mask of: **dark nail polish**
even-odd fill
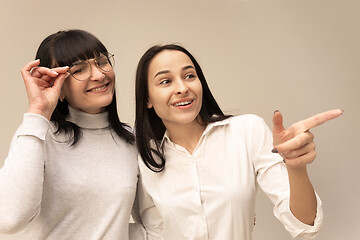
[[[283,162],[286,163],[286,161],[287,160],[283,159]]]
[[[279,112],[279,110],[275,110],[273,114],[276,114],[274,113]]]
[[[271,152],[274,153],[278,153],[278,151],[276,147],[274,148],[273,148]]]

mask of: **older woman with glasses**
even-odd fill
[[[37,52],[36,60],[25,65],[21,71],[29,100],[29,109],[24,115],[23,122],[14,135],[6,161],[0,172],[0,233],[15,233],[25,228],[25,239],[129,239],[129,220],[134,201],[138,176],[138,170],[134,140],[130,127],[120,121],[117,113],[115,87],[114,57],[96,37],[89,33],[81,30],[69,30],[55,33],[43,40]]]

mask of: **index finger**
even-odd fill
[[[30,62],[25,65],[21,70],[21,72],[23,76],[26,75],[30,75],[30,71],[34,68],[38,66],[40,63],[39,59],[38,59],[34,61],[32,61]]]
[[[60,74],[46,67],[39,67],[40,61],[39,59],[36,60],[28,63],[21,69],[21,73],[25,81],[26,81],[26,78],[33,77],[37,78],[41,78],[42,75],[47,75],[51,77],[55,77],[59,75]]]
[[[310,129],[320,125],[332,119],[336,118],[342,114],[343,114],[343,110],[337,109],[333,109],[335,110],[332,110],[317,114],[311,117],[306,119],[299,122],[298,123],[301,127],[300,132],[304,132],[309,130]]]
[[[68,66],[63,66],[65,67],[59,67],[53,68],[50,70],[59,74],[62,74],[67,72],[69,68]]]

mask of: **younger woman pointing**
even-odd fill
[[[138,66],[136,80],[136,128],[137,145],[140,155],[139,165],[141,174],[139,191],[140,213],[150,239],[181,240],[204,239],[248,240],[252,239],[256,190],[258,185],[267,194],[274,204],[274,213],[293,237],[310,238],[316,235],[322,222],[322,213],[321,202],[315,193],[307,175],[306,166],[315,159],[315,145],[309,129],[341,114],[340,110],[331,111],[295,124],[286,131],[283,126],[281,114],[277,111],[273,117],[274,126],[273,135],[262,119],[254,115],[228,116],[224,115],[210,91],[200,67],[193,56],[183,47],[176,45],[165,45],[151,47],[142,57]]]

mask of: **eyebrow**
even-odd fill
[[[78,60],[74,62],[71,64],[71,68],[73,66],[76,66],[84,63],[85,62],[87,61],[85,60]]]
[[[90,59],[84,60],[80,59],[72,63],[71,66],[75,66],[83,63],[88,61],[92,59],[98,60],[98,59],[106,57],[103,53],[99,53],[101,54],[98,56],[93,56],[95,57]]]
[[[164,71],[160,71],[155,74],[154,77],[155,79],[158,75],[162,74],[165,74],[171,72],[168,70],[162,70]],[[188,65],[184,67],[183,66],[182,70],[192,69],[196,69],[191,65]]]

